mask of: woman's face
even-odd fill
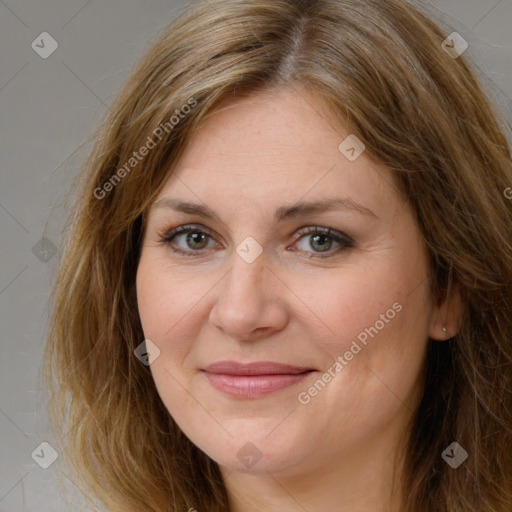
[[[173,418],[192,442],[220,464],[238,472],[269,472],[283,475],[331,467],[339,462],[393,452],[399,435],[420,400],[427,339],[439,332],[435,306],[429,293],[427,257],[413,214],[398,194],[390,172],[359,151],[349,133],[313,94],[283,89],[273,94],[259,94],[232,104],[205,121],[181,157],[174,172],[150,209],[137,276],[137,297],[144,334],[161,351],[150,367],[159,395]],[[187,229],[174,235],[170,230],[178,227]]]

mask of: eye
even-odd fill
[[[172,229],[159,237],[161,242],[165,243],[173,252],[190,255],[191,252],[198,252],[205,249],[209,249],[213,247],[218,246],[209,233],[198,227],[192,226],[180,226]],[[208,242],[212,242],[213,245],[208,246]]]
[[[311,226],[301,230],[297,233],[302,235],[296,243],[288,250],[292,252],[296,251],[295,246],[299,246],[298,249],[303,252],[309,253],[309,258],[326,258],[338,253],[348,248],[354,247],[354,243],[352,239],[344,234],[325,227]],[[189,256],[199,256],[203,250],[221,247],[213,238],[210,234],[201,227],[192,225],[186,225],[174,228],[159,235],[159,241],[167,245],[173,252]],[[336,243],[338,247],[332,248]],[[326,255],[319,255],[322,253],[326,253]],[[309,249],[313,249],[312,253]]]
[[[345,249],[354,247],[354,243],[352,239],[345,234],[323,227],[307,227],[298,233],[304,235],[296,243],[301,251],[310,252],[310,257],[323,258],[329,257]],[[320,255],[317,253],[329,253],[326,255]],[[339,246],[332,250],[334,244]],[[307,249],[313,249],[312,253]],[[294,248],[289,250],[295,251]]]

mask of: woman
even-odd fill
[[[325,510],[510,512],[512,505],[512,267],[511,204],[504,193],[512,182],[511,154],[505,135],[463,56],[447,50],[441,30],[403,0],[264,1],[220,0],[191,7],[169,26],[142,61],[113,106],[84,171],[54,293],[55,305],[45,358],[55,430],[71,465],[83,479],[83,488],[112,511],[180,511]]]

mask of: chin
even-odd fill
[[[273,473],[287,473],[292,467],[296,467],[300,458],[297,444],[292,442],[289,436],[285,438],[276,436],[272,441],[267,437],[268,433],[251,435],[234,435],[223,446],[218,442],[209,446],[200,447],[214,460],[220,465],[233,471],[250,474]]]

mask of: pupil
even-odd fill
[[[324,244],[320,243],[319,245],[324,245],[326,240],[328,240],[328,237],[325,235],[315,235],[313,238],[313,243],[317,243],[318,239],[324,240]],[[328,250],[330,245],[328,242],[327,246],[322,250],[323,253],[323,250]],[[313,244],[312,247],[314,248]],[[320,249],[322,249],[321,247]]]
[[[193,233],[189,233],[187,237],[187,242],[193,241],[191,242],[194,244],[198,243],[201,244],[201,241],[200,239],[198,242],[198,238],[203,240],[202,241],[204,241],[206,238],[206,234],[202,233],[196,233],[198,232]]]

